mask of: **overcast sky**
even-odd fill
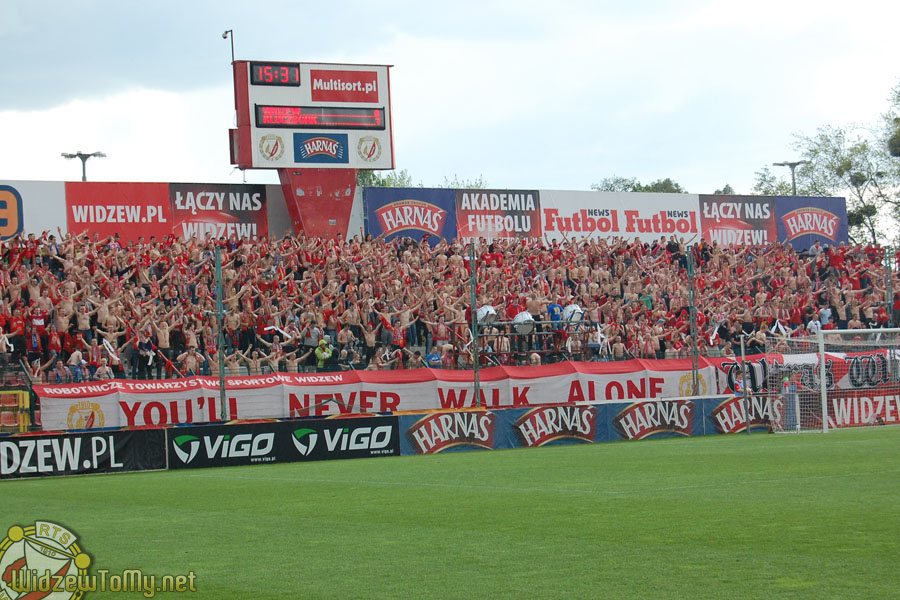
[[[230,41],[222,39],[222,31],[233,28],[236,59],[390,64],[396,164],[425,185],[440,185],[446,178],[484,178],[492,188],[580,190],[613,174],[647,181],[670,176],[691,192],[709,193],[729,182],[738,192],[750,192],[756,170],[773,162],[793,159],[792,132],[812,133],[821,124],[873,123],[886,108],[890,91],[900,80],[900,51],[896,35],[900,2],[760,1],[750,2],[494,2],[489,0],[444,2],[338,2],[193,0],[142,2],[103,0],[0,0],[0,180],[80,180],[80,162],[61,159],[60,152],[105,151],[109,158],[88,161],[88,179],[104,181],[240,182],[243,176],[229,165],[227,131],[234,123]],[[247,182],[278,183],[275,171],[246,172]]]

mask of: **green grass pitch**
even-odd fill
[[[900,586],[900,428],[883,428],[804,435],[735,435],[389,458],[3,482],[0,530],[41,519],[60,522],[76,531],[96,567],[116,572],[136,568],[159,575],[196,572],[197,592],[157,597],[242,598],[899,598]],[[141,597],[137,594],[105,594],[109,597]]]

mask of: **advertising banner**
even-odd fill
[[[753,246],[766,245],[778,239],[774,203],[774,199],[770,197],[725,195],[699,195],[701,223],[703,233],[702,237],[705,241],[723,246]]]
[[[151,470],[161,470],[166,469],[165,430],[161,429],[142,430],[12,437],[0,438],[0,479],[125,472]]]
[[[374,237],[382,236],[388,241],[398,237],[408,237],[418,241],[426,240],[433,245],[442,238],[450,242],[457,234],[455,191],[447,189],[366,187],[364,191],[364,203],[368,227],[367,231]]]
[[[638,440],[662,437],[706,435],[716,433],[732,433],[744,430],[746,415],[731,403],[732,396],[715,396],[706,398],[678,398],[630,403],[582,403],[507,409],[443,411],[421,414],[404,414],[399,417],[401,454],[430,454],[450,451],[483,450],[628,440]],[[752,423],[768,425],[765,400],[751,408]]]
[[[642,242],[653,242],[673,235],[689,244],[700,239],[701,223],[698,211],[698,196],[690,194],[669,194],[580,191],[542,191],[542,230],[547,240],[552,241],[621,237],[631,241],[638,237]]]
[[[136,240],[141,236],[148,240],[151,235],[161,239],[172,233],[171,202],[169,196],[169,184],[159,183],[67,182],[65,186],[66,192],[66,214],[68,231],[77,234],[88,232],[92,237],[95,232],[102,239],[119,234],[123,242]]]
[[[66,217],[68,230],[75,233],[96,233],[102,239],[119,233],[121,244],[155,236],[161,240],[169,235],[186,238],[202,238],[209,234],[215,237],[257,238],[268,235],[266,185],[255,185],[73,182],[67,182],[65,186]]]
[[[497,367],[480,370],[480,398],[473,397],[471,372],[419,369],[400,372],[354,371],[303,375],[282,373],[271,375],[226,378],[225,419],[289,418],[444,409],[527,407],[565,403],[653,399],[685,395],[691,380],[689,359],[665,361],[625,361],[614,363],[559,363],[537,367]],[[50,431],[110,427],[130,427],[217,422],[222,417],[217,378],[194,377],[185,379],[156,381],[113,381],[76,384],[34,386],[41,399],[43,428]],[[714,366],[700,368],[701,393],[715,382]]]
[[[15,181],[0,181],[0,240],[6,240],[19,233],[33,233],[39,237],[43,231],[58,236],[57,228],[66,229],[65,212],[65,184],[61,182],[33,181]]]
[[[169,193],[172,209],[172,231],[176,236],[188,239],[195,236],[202,240],[208,233],[214,237],[260,238],[268,236],[268,227],[266,193],[266,186],[260,185],[174,184],[169,184]]]
[[[816,241],[830,245],[849,242],[847,224],[846,199],[839,198],[778,197],[776,201],[776,214],[778,240],[792,245],[795,250],[802,251],[814,245]]]
[[[506,238],[541,238],[541,202],[540,193],[536,190],[455,190],[458,238],[476,238],[483,237],[490,240]]]
[[[348,419],[316,419],[259,423],[182,427],[170,431],[168,448],[170,469],[227,466],[400,455],[398,422],[396,417],[363,417]]]

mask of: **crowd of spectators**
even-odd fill
[[[470,261],[466,246],[458,241],[416,242],[410,239],[324,239],[301,234],[260,240],[149,238],[121,244],[119,238],[48,233],[15,237],[0,246],[0,361],[24,359],[33,380],[53,383],[126,377],[145,379],[218,373],[220,350],[227,374],[346,369],[471,368]],[[537,364],[562,360],[615,360],[690,356],[688,255],[693,252],[699,353],[713,357],[739,353],[742,334],[749,354],[762,352],[771,336],[804,337],[822,330],[897,326],[900,315],[899,295],[887,299],[883,248],[876,246],[814,246],[802,254],[783,244],[732,248],[663,237],[652,243],[621,239],[547,241],[514,239],[476,243],[477,305],[493,307],[500,323],[484,327],[478,341],[482,364]],[[221,250],[224,315],[224,345],[219,348],[214,257],[216,245]],[[532,334],[519,336],[510,323],[523,312],[537,323]],[[574,303],[584,315],[578,323],[563,320],[564,309]]]

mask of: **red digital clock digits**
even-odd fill
[[[300,67],[298,63],[250,62],[250,84],[262,86],[300,86]]]

